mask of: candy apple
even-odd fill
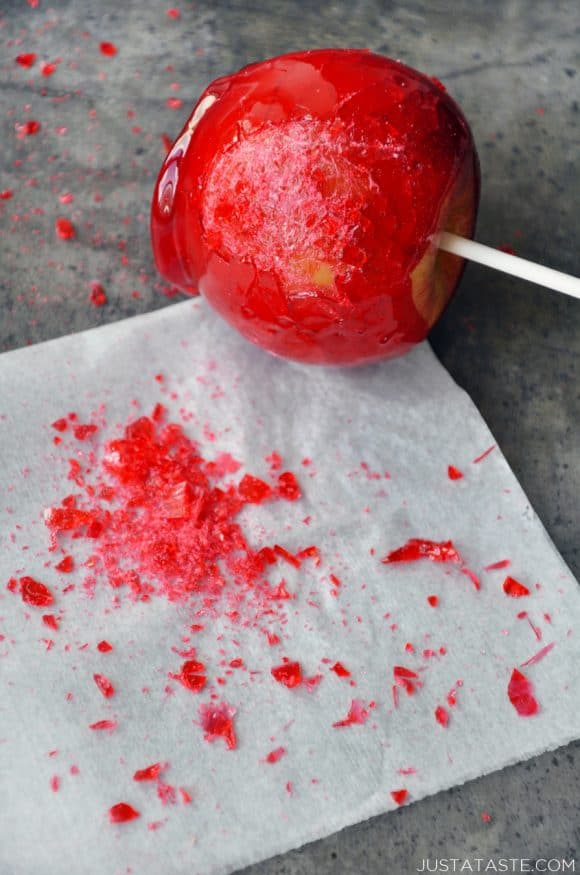
[[[437,233],[444,229],[467,237],[473,234],[479,191],[478,159],[469,127],[462,113],[440,83],[396,61],[361,50],[326,49],[289,54],[252,65],[208,85],[163,164],[154,190],[151,225],[153,248],[159,270],[168,281],[191,293],[201,292],[212,306],[248,339],[275,354],[304,362],[342,365],[359,364],[402,354],[424,339],[452,296],[462,272],[463,260],[437,249]]]

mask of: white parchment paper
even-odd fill
[[[390,791],[407,788],[410,802],[557,746],[580,736],[579,591],[497,447],[478,463],[472,462],[496,442],[476,410],[424,344],[403,359],[359,370],[316,369],[279,361],[244,343],[198,301],[0,356],[0,508],[2,523],[0,551],[0,872],[33,873],[226,873],[395,807]],[[161,400],[209,455],[230,451],[253,475],[269,477],[265,456],[276,449],[301,481],[303,500],[245,510],[244,523],[255,545],[277,542],[293,552],[314,543],[321,549],[322,565],[276,568],[293,594],[279,645],[272,648],[257,629],[234,629],[221,618],[191,639],[210,668],[211,687],[198,697],[167,677],[182,664],[174,650],[184,646],[192,611],[158,598],[149,604],[111,603],[112,591],[103,581],[92,599],[83,591],[79,570],[65,580],[50,567],[42,509],[66,495],[66,456],[52,446],[51,422],[74,409],[82,422],[103,402],[108,425],[99,439],[112,438],[118,424],[149,410]],[[413,537],[453,541],[482,584],[479,592],[459,567],[428,562],[386,566],[379,559]],[[3,588],[11,575],[38,577],[53,588],[64,617],[57,633],[41,625],[40,613]],[[236,708],[237,750],[228,751],[221,739],[209,745],[196,721],[198,707],[213,691]],[[556,646],[539,662],[524,669],[542,709],[536,717],[520,718],[506,697],[510,672],[552,641]],[[133,782],[133,771],[159,761],[169,762],[163,780],[192,794],[192,804],[162,805],[153,784]],[[300,661],[306,674],[324,676],[315,689],[287,689],[273,682],[269,670],[285,656]],[[394,706],[391,692],[395,664],[419,671],[423,687]],[[109,807],[124,800],[142,812],[138,820],[113,827],[106,819]],[[371,709],[367,723],[338,729],[331,726],[346,715],[353,697]],[[437,725],[433,712],[453,687],[458,691],[447,729]],[[509,599],[501,589],[507,572],[532,590],[528,599]],[[92,681],[94,671],[113,679],[117,695],[105,701]],[[119,722],[115,732],[91,732],[87,725],[106,718]],[[242,657],[247,670],[224,675],[223,661]],[[349,668],[354,686],[328,669],[337,659]],[[267,753],[282,745],[288,752],[278,763],[264,763]],[[95,643],[105,638],[115,646],[110,655],[97,652]],[[485,567],[509,557],[509,570],[484,571]],[[449,463],[465,472],[461,481],[447,478]],[[332,597],[331,572],[341,579],[338,598]],[[62,597],[62,587],[72,581],[76,590]],[[50,789],[53,775],[60,777],[58,793]],[[435,609],[426,600],[433,593],[440,598]]]

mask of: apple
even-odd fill
[[[208,85],[164,162],[154,190],[151,223],[153,251],[162,276],[191,294],[201,293],[226,320],[252,342],[277,355],[304,362],[340,365],[360,364],[403,354],[423,339],[440,316],[459,282],[463,261],[437,249],[437,234],[444,229],[467,237],[473,234],[479,194],[479,164],[471,132],[461,111],[440,83],[396,61],[362,50],[326,49],[293,53],[254,64]]]

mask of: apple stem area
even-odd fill
[[[493,248],[448,232],[442,232],[439,239],[439,247],[445,251],[514,276],[522,278],[537,284],[568,295],[580,299],[580,279],[548,267],[534,263],[522,258]]]

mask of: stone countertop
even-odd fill
[[[517,253],[571,273],[579,273],[576,210],[580,195],[578,172],[578,5],[574,2],[531,0],[413,0],[403,3],[374,0],[338,0],[324,4],[286,0],[184,0],[175,4],[180,15],[167,14],[170,3],[6,0],[0,13],[2,160],[0,164],[0,242],[1,352],[171,304],[156,276],[148,240],[148,199],[165,150],[161,135],[174,138],[198,94],[209,80],[255,60],[294,49],[327,46],[369,47],[438,77],[462,106],[474,132],[482,163],[482,197],[477,236],[482,243],[513,246]],[[580,576],[577,524],[580,487],[580,303],[472,264],[467,268],[458,293],[432,337],[434,349],[455,379],[474,399],[551,536],[576,577]],[[575,744],[438,795],[246,870],[245,875],[414,872],[425,858],[470,858],[528,858],[573,858],[580,841],[580,748]],[[79,239],[64,242],[54,236],[54,222],[59,215],[73,219]],[[101,282],[108,302],[99,309],[89,303],[91,282]],[[15,64],[15,56],[29,51],[39,55],[30,69]],[[38,133],[27,137],[18,126],[32,118],[42,123]],[[113,41],[119,53],[109,57],[98,50],[100,41]],[[177,110],[165,101],[176,97],[184,102]]]

